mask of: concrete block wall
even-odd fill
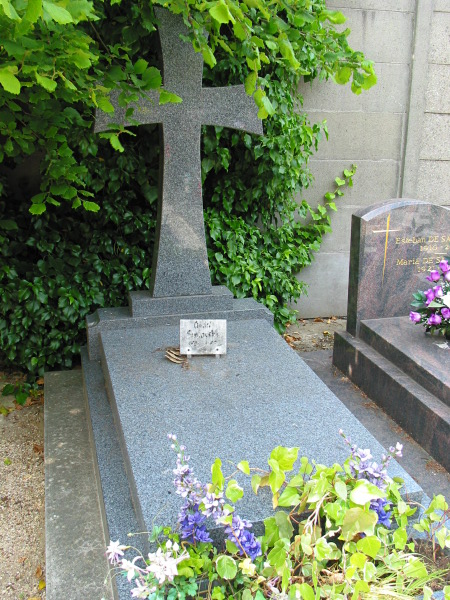
[[[344,197],[338,200],[338,212],[332,215],[333,234],[327,234],[312,266],[300,272],[299,277],[309,285],[309,295],[302,297],[296,306],[301,317],[345,315],[347,311],[347,294],[351,215],[358,208],[400,196],[418,198],[441,204],[449,203],[450,113],[450,47],[449,43],[450,19],[450,0],[329,0],[326,6],[340,10],[348,17],[345,26],[352,30],[349,39],[351,47],[364,51],[367,57],[375,62],[378,83],[375,87],[359,96],[352,94],[349,86],[339,86],[331,82],[317,82],[300,86],[305,108],[312,121],[328,121],[329,141],[323,141],[318,152],[309,164],[316,181],[311,188],[303,191],[302,197],[313,205],[322,200],[323,194],[335,188],[334,179],[354,163],[358,165],[353,188],[346,189]]]

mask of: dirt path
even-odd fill
[[[43,452],[44,446],[43,403],[12,411],[6,416],[0,414],[0,599],[17,600],[35,600],[45,598],[45,582],[44,495],[44,467]],[[11,398],[0,399],[2,406],[11,406]]]

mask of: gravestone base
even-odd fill
[[[389,415],[429,453],[449,471],[450,467],[450,371],[444,367],[450,356],[450,348],[443,337],[425,335],[423,328],[412,324],[407,316],[376,319],[361,320],[358,338],[347,332],[335,334],[333,364],[345,374]]]
[[[98,475],[103,496],[105,528],[111,539],[133,544],[145,551],[146,535],[128,538],[127,533],[151,531],[154,524],[176,524],[181,499],[174,493],[173,478],[176,457],[167,438],[167,433],[175,433],[187,447],[196,476],[203,482],[210,482],[211,466],[217,456],[222,459],[225,475],[232,474],[238,461],[248,460],[251,466],[265,468],[271,451],[276,445],[299,446],[301,454],[326,465],[344,461],[349,452],[338,432],[341,427],[353,442],[381,457],[384,449],[276,332],[265,318],[228,321],[228,353],[223,357],[199,356],[189,358],[184,366],[165,359],[165,348],[179,345],[179,325],[175,324],[103,331],[99,333],[99,350],[102,360],[90,360],[86,348],[82,353],[83,372],[98,466]],[[251,489],[250,478],[241,474],[236,477],[245,490],[244,499],[237,504],[237,514],[253,521],[255,534],[261,533],[262,520],[272,513],[270,496],[267,489],[262,489],[256,497]],[[406,491],[410,498],[420,500],[422,493],[420,486],[394,461],[389,474],[404,478]],[[129,597],[126,580],[119,579],[118,591],[120,599]],[[217,531],[212,536],[219,542],[221,537]]]

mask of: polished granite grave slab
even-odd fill
[[[228,475],[234,471],[233,465],[246,458],[252,466],[265,467],[271,450],[277,445],[300,446],[300,453],[323,464],[344,461],[349,453],[337,431],[341,428],[361,447],[370,448],[375,456],[381,456],[383,448],[264,319],[228,322],[228,350],[226,356],[219,358],[208,356],[191,358],[187,369],[164,358],[164,347],[178,345],[179,330],[177,325],[118,331],[106,331],[101,334],[102,361],[109,401],[123,460],[122,468],[128,479],[132,499],[128,514],[135,512],[139,531],[150,531],[154,523],[176,523],[180,500],[174,493],[172,480],[175,456],[167,440],[167,433],[172,432],[187,446],[196,475],[203,481],[209,481],[211,463],[219,456]],[[272,511],[268,494],[256,497],[250,489],[250,478],[243,476],[240,481],[245,490],[244,500],[238,504],[238,513],[258,525]],[[115,494],[125,494],[116,474],[112,479],[105,472],[101,477],[106,513],[113,511]],[[421,487],[395,462],[390,473],[405,478],[407,492],[417,499],[421,496]],[[100,463],[104,445],[102,438],[96,439],[99,419],[94,431]],[[89,378],[89,368],[101,369],[95,360],[88,369],[86,353],[83,358],[83,367]],[[93,413],[92,392],[87,380],[87,392]]]

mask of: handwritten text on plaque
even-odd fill
[[[187,320],[183,319],[180,322],[180,355],[206,355],[213,354],[217,355],[226,354],[227,321],[224,319]]]

